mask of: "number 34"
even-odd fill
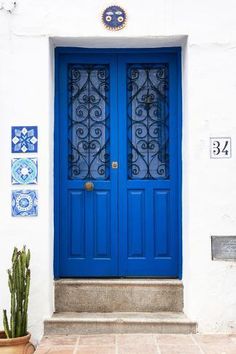
[[[227,158],[231,157],[231,139],[229,138],[211,138],[211,156],[217,158]]]

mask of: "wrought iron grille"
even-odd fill
[[[127,69],[128,119],[128,179],[165,179],[169,177],[169,104],[168,81],[168,64],[130,64]]]
[[[109,65],[79,64],[71,64],[68,68],[68,104],[69,154],[68,158],[69,168],[69,179],[109,179],[109,161],[110,157],[109,153],[110,137],[109,88]]]

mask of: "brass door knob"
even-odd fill
[[[112,169],[118,169],[118,162],[117,161],[113,161],[112,164]]]
[[[86,182],[84,185],[84,189],[87,191],[93,191],[94,187],[94,184],[90,181]]]

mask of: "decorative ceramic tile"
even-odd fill
[[[38,130],[37,126],[13,126],[12,129],[12,153],[27,153],[25,152],[32,153],[37,152],[38,148]]]
[[[37,184],[38,174],[38,167],[37,158],[15,158],[17,159],[12,159],[12,165],[11,169],[12,175],[12,184]]]
[[[108,6],[104,11],[102,15],[102,19],[103,23],[107,29],[112,30],[119,30],[123,28],[125,26],[127,18],[126,12],[119,6]]]
[[[37,216],[38,214],[38,195],[37,191],[33,190],[14,190],[16,191],[12,191],[12,216],[16,217],[17,216]]]

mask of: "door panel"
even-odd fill
[[[117,61],[115,56],[84,55],[76,56],[65,55],[60,65],[60,115],[61,121],[60,138],[61,168],[60,172],[61,186],[61,202],[60,271],[61,276],[118,276],[118,255],[117,214],[117,188],[118,184],[117,175],[110,167],[111,160],[117,160],[117,113],[115,97],[117,96],[116,90]],[[94,190],[86,190],[86,182],[92,183]]]
[[[154,258],[161,257],[166,257],[170,256],[170,231],[169,227],[170,205],[170,192],[163,190],[154,190],[153,199],[154,211],[153,215],[154,219]]]
[[[128,214],[127,218],[128,222],[127,228],[128,248],[128,255],[127,253],[128,258],[132,258],[145,257],[145,229],[144,231],[145,223],[145,215],[143,212],[145,209],[145,194],[144,190],[128,190],[128,202],[127,204]]]
[[[110,191],[95,191],[94,194],[95,199],[94,204],[94,234],[95,238],[93,241],[95,247],[94,250],[94,258],[104,258],[111,259],[111,234],[112,236],[111,229],[111,213],[110,215],[111,207],[111,202]]]
[[[70,257],[85,258],[85,214],[86,208],[84,208],[85,202],[84,198],[84,194],[82,191],[70,190],[68,192],[68,218],[69,216],[67,234],[70,239]]]
[[[119,96],[126,87],[126,94],[118,107],[119,111],[119,117],[126,117],[121,121],[120,136],[120,155],[121,166],[120,175],[119,193],[120,213],[120,232],[119,236],[120,250],[120,274],[128,276],[159,276],[174,277],[178,275],[178,238],[176,196],[178,184],[177,171],[177,165],[172,162],[176,160],[177,142],[177,107],[176,94],[177,90],[176,81],[177,66],[175,55],[128,55],[119,55]],[[124,139],[124,132],[126,132],[126,139]]]
[[[178,167],[180,145],[178,134],[178,88],[177,81],[178,67],[176,53],[126,53],[120,54],[115,51],[111,53],[85,53],[61,55],[58,68],[59,125],[58,142],[58,178],[55,183],[59,190],[59,198],[57,199],[59,244],[59,276],[64,277],[125,276],[144,276],[177,277],[179,273],[179,182]],[[87,191],[84,185],[88,182],[92,183],[93,189]]]

